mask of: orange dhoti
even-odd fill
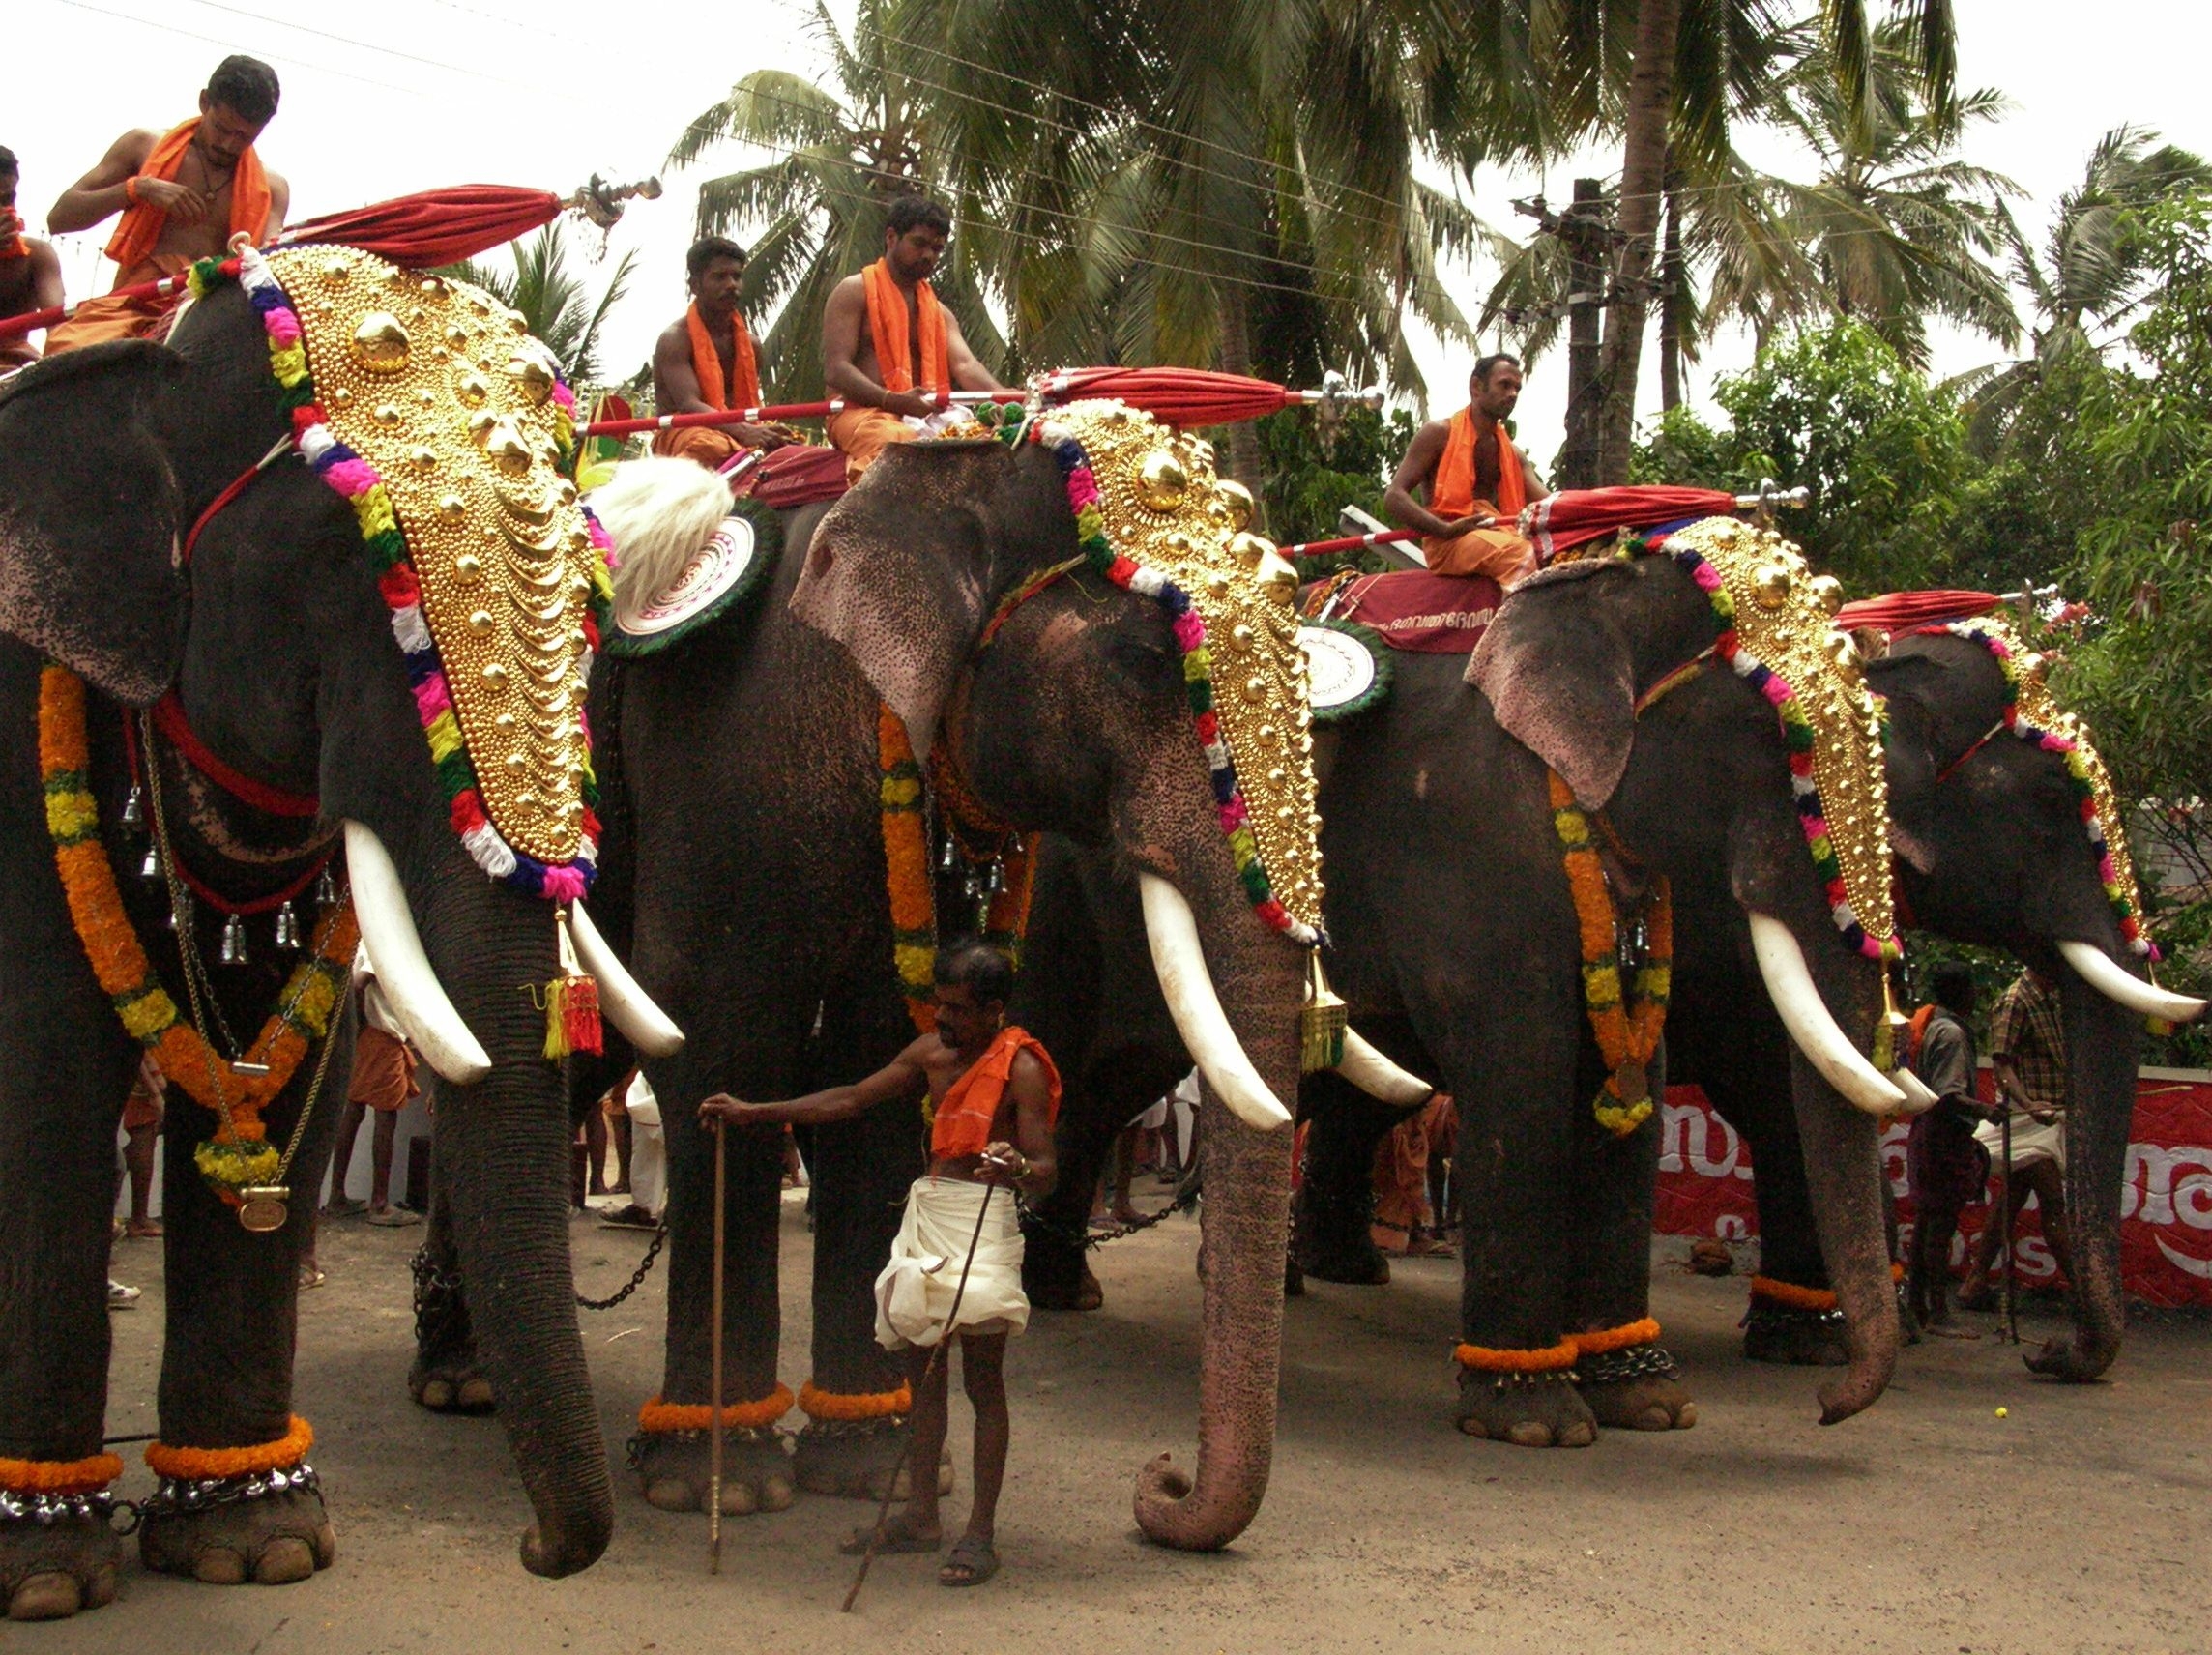
[[[1372,1174],[1376,1199],[1373,1240],[1388,1251],[1405,1251],[1416,1231],[1434,1227],[1428,1197],[1428,1170],[1432,1156],[1449,1157],[1455,1148],[1457,1118],[1452,1096],[1437,1092],[1419,1112],[1405,1120],[1379,1145]]]
[[[655,433],[651,450],[655,454],[689,459],[710,469],[717,469],[734,457],[748,450],[727,429],[713,426],[695,426],[668,429]]]
[[[830,442],[846,455],[848,482],[856,482],[888,446],[915,441],[920,433],[901,417],[876,407],[857,407],[828,417],[827,429]]]
[[[182,287],[169,295],[154,297],[128,297],[118,291],[82,301],[70,317],[50,328],[44,352],[48,357],[75,348],[122,339],[159,336],[185,295]],[[192,261],[184,255],[156,253],[118,277],[117,288],[126,288],[187,273]]]
[[[1450,538],[1425,537],[1421,543],[1427,566],[1434,574],[1457,576],[1487,576],[1498,581],[1501,588],[1509,589],[1535,571],[1536,557],[1534,545],[1507,528],[1478,528]]]

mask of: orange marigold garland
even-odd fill
[[[1578,1357],[1600,1355],[1638,1345],[1655,1343],[1661,1335],[1661,1327],[1655,1319],[1647,1316],[1636,1321],[1612,1328],[1580,1332],[1570,1336],[1577,1349]]]
[[[315,1439],[311,1426],[304,1417],[293,1414],[285,1436],[269,1443],[233,1448],[210,1449],[173,1447],[156,1440],[145,1449],[145,1463],[160,1476],[181,1480],[199,1480],[233,1477],[288,1468],[302,1462]]]
[[[1752,1295],[1790,1309],[1814,1313],[1826,1313],[1838,1309],[1838,1296],[1832,1290],[1810,1288],[1756,1274],[1749,1283]]]
[[[1670,995],[1673,945],[1671,893],[1665,878],[1655,880],[1648,913],[1646,949],[1636,974],[1633,1004],[1624,1003],[1614,905],[1586,818],[1564,780],[1555,771],[1548,772],[1549,798],[1577,917],[1586,1015],[1609,1073],[1592,1108],[1598,1121],[1618,1137],[1631,1133],[1651,1115],[1650,1066],[1662,1036]]]
[[[896,972],[909,1015],[918,1032],[927,1033],[935,1028],[934,992],[935,916],[923,802],[923,777],[902,719],[887,705],[880,708],[878,739],[879,751],[881,829],[886,857]]]
[[[798,1399],[799,1407],[812,1420],[823,1422],[853,1422],[902,1416],[912,1410],[911,1389],[905,1382],[892,1392],[851,1395],[826,1392],[808,1380],[802,1383]]]
[[[1579,1352],[1576,1340],[1570,1335],[1552,1347],[1532,1350],[1496,1349],[1462,1343],[1455,1348],[1454,1357],[1461,1367],[1476,1371],[1503,1375],[1557,1372],[1572,1368]]]
[[[105,1488],[123,1472],[122,1459],[112,1454],[102,1453],[73,1461],[59,1462],[0,1458],[0,1490],[20,1494],[63,1495],[92,1493]]]
[[[226,1202],[236,1203],[238,1189],[266,1182],[276,1173],[280,1158],[267,1139],[260,1113],[288,1084],[312,1042],[326,1034],[344,990],[359,933],[349,901],[327,910],[318,920],[309,953],[290,976],[275,1011],[234,1070],[183,1016],[160,983],[126,913],[99,828],[98,807],[90,787],[84,682],[67,668],[49,664],[42,671],[39,716],[40,759],[47,824],[71,917],[102,990],[108,995],[126,1030],[154,1055],[165,1077],[222,1118],[216,1137],[194,1150],[195,1164]]]
[[[713,1424],[713,1409],[710,1404],[686,1405],[665,1403],[657,1393],[639,1408],[638,1423],[641,1433],[663,1433],[709,1430]],[[795,1400],[789,1387],[778,1383],[769,1395],[753,1401],[727,1405],[720,1410],[723,1430],[759,1430],[772,1425],[791,1409]]]

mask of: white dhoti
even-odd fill
[[[912,1184],[889,1262],[875,1281],[877,1339],[888,1350],[936,1345],[948,1336],[955,1296],[959,1297],[957,1328],[987,1334],[1022,1332],[1031,1311],[1021,1283],[1024,1246],[1014,1193],[962,1180],[925,1176]],[[962,1269],[987,1190],[991,1199],[961,1292]]]
[[[2012,1122],[2012,1165],[2016,1171],[2045,1162],[2054,1164],[2062,1175],[2066,1162],[2064,1118],[2049,1124],[2037,1123],[2030,1116],[2015,1114]],[[1985,1122],[1976,1128],[1975,1137],[1990,1153],[1994,1176],[2004,1165],[2002,1128],[1998,1122]]]

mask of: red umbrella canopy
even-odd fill
[[[1271,382],[1208,370],[1175,367],[1087,367],[1044,375],[1041,388],[1048,400],[1061,403],[1083,399],[1116,399],[1145,410],[1163,422],[1182,427],[1204,427],[1257,419],[1305,401],[1303,395]]]
[[[456,263],[511,241],[552,221],[568,204],[552,192],[507,186],[465,185],[413,194],[293,224],[280,234],[278,246],[330,242],[355,247],[405,267],[419,269]]]
[[[1621,529],[1644,529],[1689,519],[1727,514],[1736,509],[1736,496],[1726,491],[1666,485],[1563,490],[1537,502],[1525,516],[1527,531],[1546,560]]]
[[[1835,617],[1835,625],[1849,630],[1871,628],[1896,633],[1989,614],[2003,601],[1995,595],[1973,591],[1931,590],[1889,594],[1845,604]]]

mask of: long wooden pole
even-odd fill
[[[709,1518],[709,1574],[718,1574],[721,1544],[721,1497],[724,1457],[723,1405],[724,1391],[724,1278],[726,1259],[726,1166],[724,1118],[715,1117],[713,1136],[714,1166],[713,1245],[711,1394]]]

